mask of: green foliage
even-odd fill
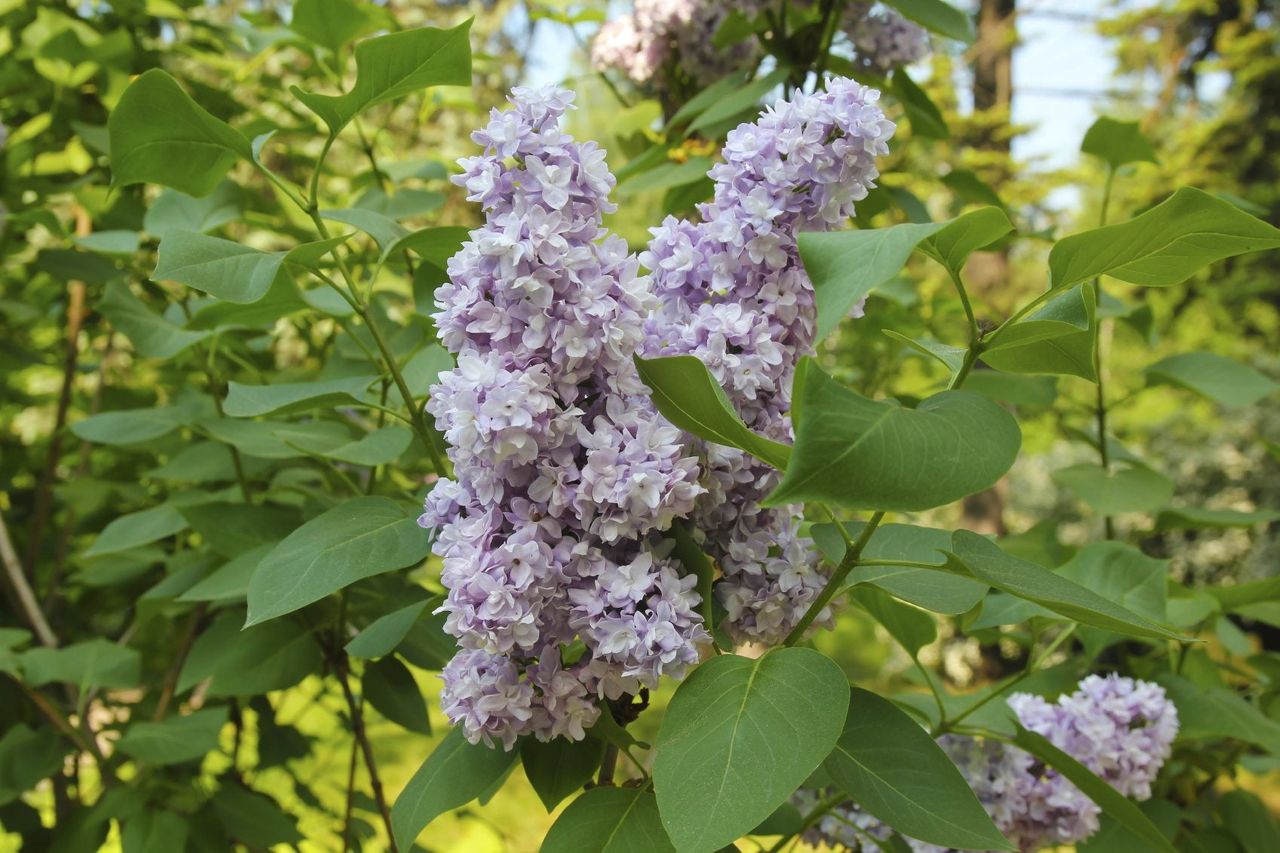
[[[639,789],[596,788],[584,793],[563,812],[549,831],[541,849],[547,853],[662,853],[675,850],[663,829],[655,797],[652,793]]]

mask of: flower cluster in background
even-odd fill
[[[617,17],[602,25],[591,45],[591,62],[597,70],[615,69],[638,85],[651,85],[659,89],[671,88],[677,77],[699,88],[760,58],[759,50],[751,38],[718,49],[714,44],[716,33],[729,16],[735,12],[753,20],[771,12],[774,5],[763,0],[636,0],[632,14]],[[856,63],[879,74],[921,60],[929,53],[928,32],[882,4],[854,2],[846,4],[838,28],[846,37]],[[814,11],[816,4],[799,1],[791,3],[797,12]]]
[[[1150,799],[1152,784],[1169,755],[1179,727],[1177,711],[1160,686],[1126,677],[1093,675],[1084,679],[1074,693],[1060,697],[1056,704],[1030,694],[1015,694],[1007,701],[1022,726],[1046,738],[1126,796],[1139,800]],[[1066,778],[1021,749],[998,742],[946,734],[938,742],[956,764],[999,830],[1023,852],[1081,842],[1098,830],[1099,807]],[[850,801],[831,810],[804,835],[812,845],[842,845],[875,853],[882,848],[874,842],[887,840],[892,830]],[[794,800],[802,810],[811,810],[821,798],[815,790],[801,790]],[[944,848],[907,838],[916,853],[940,853]]]
[[[471,739],[512,745],[518,736],[582,738],[599,713],[598,700],[654,685],[663,674],[679,675],[698,658],[697,645],[707,637],[698,616],[694,577],[681,577],[655,535],[690,510],[701,492],[696,461],[683,447],[680,433],[655,413],[632,362],[654,297],[623,242],[601,226],[614,180],[597,145],[563,135],[557,126],[573,95],[561,88],[514,89],[511,110],[493,112],[488,126],[473,135],[485,152],[462,161],[463,172],[455,179],[484,210],[486,219],[448,264],[449,281],[437,290],[434,318],[442,342],[458,359],[433,388],[427,408],[448,440],[455,479],[439,482],[429,495],[420,524],[438,529],[434,550],[442,557],[447,631],[458,638],[461,650],[444,671],[443,710]],[[561,657],[576,637],[586,646],[577,659]]]
[[[699,206],[700,221],[691,222],[669,217],[656,229],[641,262],[652,271],[659,306],[646,325],[645,355],[649,356],[696,355],[719,381],[747,425],[774,440],[790,441],[790,385],[799,358],[812,352],[816,316],[814,291],[798,257],[797,233],[826,230],[845,221],[877,179],[876,156],[884,154],[894,129],[877,104],[878,93],[846,79],[831,79],[826,90],[779,101],[752,124],[743,124],[728,135],[721,162],[709,172],[715,183],[714,201]],[[759,503],[777,482],[777,472],[741,451],[694,441],[703,462],[706,495],[699,500],[691,524],[725,575],[715,588],[727,615],[726,628],[732,638],[772,643],[787,635],[825,583],[810,542],[800,536],[800,507],[763,509]]]

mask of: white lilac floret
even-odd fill
[[[433,387],[427,409],[447,438],[455,478],[436,483],[419,523],[437,529],[434,547],[443,560],[445,629],[458,639],[460,651],[444,671],[443,710],[471,739],[512,746],[519,736],[582,738],[599,713],[598,700],[655,685],[662,675],[679,676],[698,656],[697,645],[705,640],[693,578],[681,578],[658,534],[691,510],[698,495],[697,461],[685,451],[679,431],[656,415],[631,360],[642,342],[644,317],[654,308],[649,284],[623,242],[601,226],[614,180],[597,145],[577,142],[559,130],[559,119],[572,102],[571,92],[548,87],[513,90],[510,110],[492,112],[488,126],[472,135],[484,153],[460,161],[464,171],[455,179],[484,210],[485,220],[448,264],[449,281],[436,292],[435,322],[442,342],[458,359]],[[566,648],[580,638],[586,650],[566,665]]]
[[[659,304],[646,325],[645,355],[651,356],[696,355],[719,381],[749,427],[778,441],[790,440],[790,383],[799,358],[812,352],[816,318],[814,291],[799,259],[796,239],[800,231],[820,231],[843,225],[877,179],[876,157],[885,153],[894,127],[877,104],[878,92],[844,79],[831,79],[824,91],[779,101],[754,122],[729,132],[721,163],[709,170],[716,187],[713,201],[699,206],[700,222],[665,219],[640,260],[651,272]],[[702,459],[705,495],[698,503],[691,523],[724,573],[715,590],[728,615],[725,627],[735,639],[775,643],[791,630],[825,583],[810,541],[800,536],[800,507],[765,509],[759,503],[777,482],[777,472],[738,450],[690,441]]]
[[[1126,796],[1142,801],[1150,798],[1152,784],[1170,753],[1178,728],[1177,710],[1158,685],[1125,677],[1092,675],[1083,680],[1076,691],[1053,703],[1029,694],[1014,694],[1007,702],[1024,727],[1037,733],[1086,766]],[[1023,852],[1079,843],[1098,831],[1100,808],[1064,776],[1021,749],[998,742],[948,734],[938,742],[956,764],[999,830]],[[804,834],[811,845],[853,846],[860,840],[864,851],[875,853],[884,848],[874,842],[888,839],[889,828],[851,802],[839,804]],[[794,799],[803,812],[821,800],[817,791],[801,790]],[[942,853],[946,849],[912,839],[906,839],[916,853]]]

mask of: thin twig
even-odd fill
[[[178,652],[166,675],[152,720],[159,721],[163,719],[175,694],[177,683],[186,660],[194,643],[200,625],[208,608],[208,602],[203,602],[193,611],[180,643]]]
[[[344,651],[329,648],[328,654],[348,707],[353,733],[360,746],[370,778],[370,784],[389,839],[389,848],[392,853],[398,853],[390,812],[377,769],[372,747],[368,737],[364,722],[362,703],[355,698],[348,681],[348,660]]]
[[[0,558],[6,574],[16,593],[25,617],[42,644],[50,648],[58,646],[58,640],[39,605],[16,554],[2,513],[0,513]]]
[[[823,589],[783,642],[785,646],[791,646],[800,640],[808,628],[841,587],[846,577],[856,564],[861,553],[874,532],[885,516],[885,512],[881,511],[873,514],[855,541],[847,546],[843,558],[831,575]]]
[[[353,738],[348,772],[344,813],[342,841],[342,848],[344,853],[352,848],[350,843],[355,794],[355,781],[359,752],[359,742]]]

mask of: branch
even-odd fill
[[[841,587],[847,576],[857,563],[861,553],[874,532],[885,516],[885,512],[881,511],[873,514],[856,541],[847,546],[843,558],[816,599],[812,603],[801,619],[784,640],[784,646],[792,646],[801,639],[804,633]],[[837,527],[843,530],[843,526],[837,523]]]
[[[370,777],[370,782],[379,811],[388,836],[390,853],[398,853],[390,812],[377,769],[372,747],[365,728],[361,702],[358,701],[352,692],[348,680],[348,661],[345,652],[336,651],[325,644],[326,652],[342,690],[349,711],[354,736],[364,756],[364,761]]]
[[[0,514],[0,561],[8,578],[16,591],[23,614],[42,644],[50,648],[56,648],[59,642],[42,611],[15,552],[2,514]]]

